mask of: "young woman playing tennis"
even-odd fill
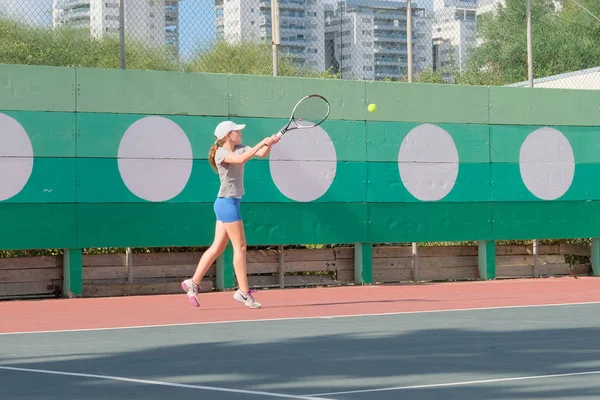
[[[251,308],[260,308],[261,304],[254,299],[248,285],[246,267],[246,242],[244,229],[240,212],[240,202],[244,192],[244,166],[253,156],[264,157],[269,154],[271,146],[279,141],[280,137],[273,135],[264,139],[254,147],[243,145],[241,131],[246,125],[238,125],[230,121],[223,121],[216,127],[215,132],[216,141],[209,151],[209,162],[220,178],[220,187],[217,198],[214,203],[214,209],[216,216],[216,224],[214,240],[211,246],[202,256],[193,277],[182,282],[182,287],[187,293],[189,301],[195,306],[199,306],[198,294],[201,280],[215,260],[224,250],[229,240],[231,240],[234,253],[233,262],[236,276],[239,286],[233,298]]]

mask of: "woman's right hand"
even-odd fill
[[[269,136],[262,140],[262,144],[267,146],[271,146],[273,143],[274,142],[272,137]]]

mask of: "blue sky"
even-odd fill
[[[0,5],[7,14],[21,21],[36,25],[51,26],[51,20],[52,0],[1,0]]]
[[[182,54],[195,51],[198,47],[208,47],[214,39],[214,1],[208,0],[180,0],[180,50]]]

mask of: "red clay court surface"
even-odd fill
[[[260,290],[255,295],[256,299],[263,304],[263,308],[258,310],[250,309],[232,300],[233,292],[204,293],[200,295],[201,306],[197,308],[190,306],[185,294],[104,298],[25,300],[0,302],[0,314],[2,318],[0,334],[24,332],[35,332],[168,325],[293,318],[306,318],[452,310],[505,307],[587,303],[600,302],[600,281],[593,277],[559,278],[486,281],[428,284],[356,286],[328,288],[289,289]]]

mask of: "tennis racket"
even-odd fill
[[[312,94],[303,98],[295,105],[288,123],[282,130],[277,133],[277,136],[280,137],[290,130],[314,128],[324,122],[328,118],[330,111],[330,106],[328,101],[323,96],[316,94]]]

